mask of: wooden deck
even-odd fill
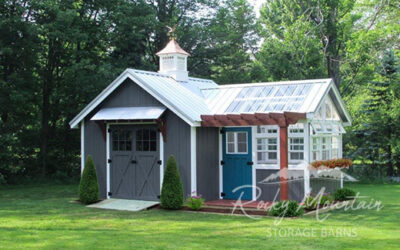
[[[205,205],[209,207],[228,207],[226,208],[240,207],[254,209],[262,209],[267,208],[272,204],[271,202],[263,201],[248,201],[244,200],[240,202],[241,201],[233,200],[221,199],[219,200],[207,201],[206,200]]]

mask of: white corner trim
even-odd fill
[[[221,162],[223,159],[223,154],[222,135],[220,132],[220,130],[221,128],[218,129],[219,145],[219,163],[218,161],[219,169],[219,193],[218,195],[220,199],[224,198],[220,194],[223,192],[223,165],[222,167]]]
[[[159,133],[160,149],[160,158],[161,162],[160,167],[160,193],[161,193],[163,181],[164,173],[164,142],[163,137],[161,132]]]
[[[257,128],[256,126],[252,126],[251,128],[251,132],[252,136],[251,135],[252,150],[251,154],[252,158],[252,161],[257,163],[257,142],[256,138]],[[256,183],[256,164],[253,164],[252,167],[252,200],[255,201],[256,199]]]
[[[106,126],[106,183],[107,181],[106,186],[107,186],[106,191],[106,196],[108,200],[110,198],[109,194],[110,190],[110,164],[108,161],[109,158],[110,160],[110,133],[108,132],[109,130],[110,125],[108,123]]]
[[[191,141],[190,139],[191,145],[191,189],[191,195],[197,195],[197,175],[196,156],[196,132],[197,128],[195,127],[191,127],[191,131],[190,135]]]
[[[340,188],[343,188],[343,181],[344,177],[343,172],[340,172]]]
[[[83,173],[85,162],[85,151],[84,144],[85,146],[84,135],[85,137],[84,129],[85,125],[84,124],[84,120],[82,120],[81,124],[80,128],[81,126],[81,174]]]

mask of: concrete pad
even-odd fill
[[[134,211],[134,212],[138,211],[145,210],[159,204],[159,202],[153,201],[134,200],[116,199],[108,199],[97,203],[86,206],[92,208],[108,209],[115,210],[130,211]]]

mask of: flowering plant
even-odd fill
[[[201,195],[190,195],[192,196],[188,197],[186,202],[187,206],[188,207],[193,210],[200,210],[202,208],[204,201],[204,200]]]
[[[352,160],[348,159],[330,159],[332,160],[316,161],[312,162],[311,164],[314,168],[318,168],[322,166],[324,166],[330,168],[334,168],[338,167],[341,168],[346,168],[352,166],[353,164]]]

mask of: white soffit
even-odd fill
[[[167,109],[164,107],[119,107],[115,108],[105,108],[98,111],[90,120],[147,120],[158,119],[163,113]]]

